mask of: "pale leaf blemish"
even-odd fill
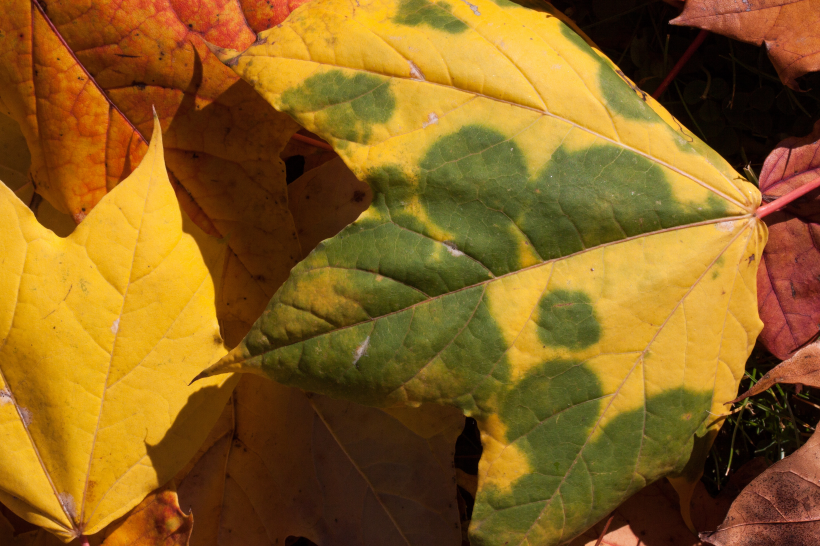
[[[114,320],[110,329],[111,329],[112,333],[117,334],[119,326],[120,320],[119,318],[118,318]]]
[[[24,426],[28,428],[32,420],[32,412],[26,408],[18,405],[18,411]]]
[[[77,517],[76,504],[74,497],[70,493],[64,492],[58,494],[59,501],[66,513],[72,520],[76,521]]]
[[[370,342],[370,336],[367,336],[365,340],[357,347],[353,354],[354,358],[353,364],[356,365],[360,359],[364,356]]]
[[[410,60],[406,61],[408,62],[410,69],[411,78],[418,81],[426,81],[426,80],[423,74],[420,70],[417,65]]]
[[[480,16],[481,14],[477,6],[471,3],[467,0],[461,0],[463,1],[469,6],[472,11],[476,16]]]
[[[450,241],[444,241],[443,243],[448,252],[453,256],[456,257],[464,256],[464,252],[460,251],[454,243]]]
[[[434,113],[432,112],[428,114],[428,116],[427,121],[423,123],[422,127],[425,128],[430,125],[435,124],[439,121],[439,120],[438,116]]]
[[[724,222],[719,222],[715,224],[716,229],[720,231],[727,232],[731,233],[734,229],[735,221],[722,221]]]
[[[11,393],[7,390],[0,390],[0,406],[7,404],[12,402]]]

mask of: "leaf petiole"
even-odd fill
[[[799,187],[778,198],[771,202],[765,204],[758,208],[755,214],[756,218],[763,218],[768,215],[781,209],[799,198],[820,187],[820,176],[810,182]]]

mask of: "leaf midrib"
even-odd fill
[[[309,341],[320,337],[349,329],[407,311],[421,305],[467,290],[553,263],[568,259],[599,249],[659,234],[729,221],[733,222],[754,218],[753,214],[725,217],[648,232],[584,249],[574,253],[548,260],[466,286],[435,296],[431,296],[426,299],[398,310],[373,317],[355,323],[340,327],[273,348],[260,354],[267,354],[280,349]],[[381,276],[406,286],[406,284],[382,273],[360,269],[354,270]],[[317,271],[322,269],[337,268],[333,266],[322,266],[312,268],[308,271]],[[419,232],[414,232],[435,242],[441,244],[441,242]],[[303,310],[286,303],[281,303],[297,310]],[[247,361],[247,357],[236,362]],[[253,358],[260,355],[249,355]]]
[[[0,377],[11,397],[21,423],[31,446],[36,456],[42,470],[51,487],[57,502],[67,519],[73,526],[69,528],[65,527],[62,523],[49,518],[48,519],[57,525],[67,530],[76,531],[73,520],[60,499],[60,495],[44,462],[43,458],[31,433],[26,425],[10,383],[9,383],[0,365]],[[16,294],[14,306],[14,317],[18,307],[20,292],[22,285],[22,275],[21,273]],[[28,254],[30,250],[31,242],[38,239],[26,242],[26,254],[23,264],[27,263]],[[0,351],[4,348],[10,336],[6,333],[0,344]],[[18,223],[21,221],[18,216]],[[42,514],[47,517],[47,514]]]

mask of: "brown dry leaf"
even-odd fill
[[[69,215],[57,211],[53,206],[38,195],[35,197],[33,184],[29,181],[28,176],[31,160],[25,138],[18,124],[5,113],[4,106],[0,102],[0,181],[13,190],[18,197],[25,203],[29,204],[40,223],[62,237],[68,236],[74,230],[75,224]]]
[[[722,522],[729,510],[732,503],[746,486],[770,466],[769,462],[764,457],[758,457],[749,461],[731,474],[727,483],[724,484],[716,497],[712,497],[707,491],[703,483],[699,481],[695,490],[691,505],[691,514],[695,528],[699,531],[709,531],[715,529]]]
[[[750,483],[734,501],[725,520],[715,532],[701,533],[700,538],[705,542],[717,546],[815,546],[820,536],[820,435],[815,432],[808,442],[792,455],[776,463]]]
[[[58,209],[80,222],[102,196],[131,172],[145,153],[152,130],[152,105],[160,117],[166,148],[166,164],[185,212],[207,233],[225,238],[228,248],[219,312],[226,339],[234,342],[253,321],[301,255],[292,219],[288,213],[284,168],[278,154],[297,127],[287,116],[276,112],[244,82],[211,54],[203,39],[222,46],[245,48],[255,40],[256,32],[281,21],[299,2],[202,2],[195,5],[175,0],[128,0],[85,3],[70,1],[8,0],[0,16],[0,72],[0,100],[11,117],[20,123],[32,155],[31,177],[39,192]]]
[[[6,517],[10,512],[0,511],[0,545],[5,546],[65,546],[63,542],[54,535],[40,528],[20,532]],[[69,546],[78,546],[80,541],[73,541]],[[92,542],[92,546],[97,546],[99,542]]]
[[[816,31],[820,23],[820,0],[687,0],[680,16],[672,20],[671,24],[692,26],[712,31],[739,40],[759,45],[765,43],[770,57],[783,83],[794,89],[799,89],[796,79],[805,73],[820,70],[820,34]]]
[[[461,536],[453,460],[455,440],[463,427],[464,417],[456,410],[435,406],[389,413],[288,388],[256,376],[244,376],[217,428],[222,433],[199,458],[178,487],[182,509],[192,510],[197,520],[191,540],[191,546],[270,546],[283,543],[288,536],[304,536],[319,545],[371,546],[410,545],[428,546],[460,544]]]
[[[799,384],[814,387],[820,387],[820,343],[815,342],[799,350],[789,359],[780,363],[766,374],[751,388],[731,403],[736,403],[750,396],[754,396],[767,390],[776,384]]]

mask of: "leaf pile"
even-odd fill
[[[813,335],[816,282],[814,193],[761,222],[759,205],[814,181],[817,134],[785,140],[766,162],[758,189],[635,84],[562,13],[550,6],[513,4],[504,0],[313,0],[309,2],[180,3],[174,0],[94,4],[9,0],[0,14],[0,107],[0,173],[14,190],[0,187],[3,257],[0,276],[0,436],[0,499],[10,510],[0,524],[0,538],[20,546],[73,540],[106,546],[278,544],[447,546],[462,543],[467,520],[471,545],[629,544],[643,539],[693,546],[692,520],[713,522],[740,486],[712,500],[697,481],[725,417],[739,423],[745,409],[726,415],[759,332],[774,354],[788,356]],[[772,507],[789,501],[776,464],[741,493],[720,530],[703,537],[720,541],[746,526],[776,521],[769,508],[747,503],[762,484],[777,481]],[[454,447],[467,415],[475,419],[482,435],[477,478],[453,467]],[[812,382],[813,344],[755,386],[755,393],[777,382]],[[731,95],[709,77],[704,90],[681,93],[681,106],[698,105],[701,119]],[[811,483],[815,440],[781,464]],[[646,51],[635,45],[630,59],[651,77],[663,74]],[[782,72],[791,86],[805,65],[794,62]],[[759,32],[777,48],[784,44],[771,25]],[[812,506],[804,514],[781,512],[783,522],[812,518]],[[727,132],[716,114],[704,136]],[[812,3],[805,0],[781,6],[782,16]],[[692,0],[680,20],[705,7]],[[784,526],[792,541],[809,535]],[[701,503],[690,519],[690,498]]]

